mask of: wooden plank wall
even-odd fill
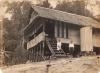
[[[67,38],[67,31],[66,33],[67,29],[67,26],[66,28],[67,24],[59,21],[55,21],[55,30],[54,34],[55,32],[55,37],[63,38]]]
[[[55,30],[54,34],[55,32],[55,36],[57,39],[61,39],[62,42],[65,43],[63,42],[68,43],[70,41],[67,39],[73,40],[73,41],[76,45],[80,45],[80,28],[76,28],[76,25],[75,27],[73,26],[68,26],[71,24],[65,23],[64,23],[56,21],[55,24]]]
[[[2,51],[4,51],[4,50],[3,46],[4,48],[3,44],[4,42],[3,35],[3,23],[4,22],[0,21],[0,66],[2,66],[4,62],[4,55]]]
[[[81,51],[93,51],[93,47],[92,38],[92,28],[90,27],[83,27],[83,29],[82,27],[80,31],[81,37]]]
[[[93,35],[93,46],[98,47],[100,47],[100,32],[94,32]]]

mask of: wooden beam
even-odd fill
[[[31,62],[31,50],[29,50],[29,59]]]
[[[38,62],[38,47],[36,45],[36,62]]]
[[[31,61],[32,63],[32,56],[33,58],[32,53],[32,48],[31,51],[31,56],[30,54]]]
[[[43,32],[45,32],[45,21],[43,24]]]
[[[34,60],[36,63],[36,46],[34,49],[35,57],[34,55]]]
[[[55,29],[55,37],[59,36],[57,35],[58,33],[57,29],[58,29],[57,21],[55,21],[55,27],[54,25]]]
[[[32,59],[33,63],[34,61],[34,48],[32,48],[32,54],[33,58],[32,56],[33,61]]]
[[[64,38],[68,37],[67,36],[66,34],[67,34],[66,30],[67,32],[66,25],[64,22]]]
[[[40,54],[42,57],[42,51],[41,42],[39,48],[40,46]],[[42,61],[42,58],[39,60]]]
[[[35,50],[34,52],[35,49],[33,47],[33,60],[35,63]]]
[[[41,44],[42,51],[42,55],[44,58],[44,51],[45,47],[45,43],[44,40]]]
[[[59,22],[60,26],[59,27],[60,32],[59,30],[60,37],[62,37],[62,22]]]

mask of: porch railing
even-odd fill
[[[45,32],[41,32],[38,36],[31,40],[27,43],[27,49],[29,49],[35,46],[42,41],[45,40]]]

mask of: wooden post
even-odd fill
[[[38,62],[38,47],[36,45],[36,62]]]
[[[30,59],[32,63],[32,49],[30,49]]]
[[[43,23],[43,32],[45,32],[45,20]]]
[[[42,61],[42,53],[41,42],[39,45],[39,49],[40,61]]]
[[[62,22],[60,22],[59,29],[60,27],[59,31],[60,29],[59,33],[61,38],[62,36]]]
[[[44,57],[44,52],[45,46],[45,42],[43,40],[43,55]]]
[[[30,48],[29,50],[29,62],[30,60]]]
[[[33,61],[33,47],[32,50],[32,55],[31,53],[32,59],[32,63]]]
[[[35,61],[35,53],[36,55],[35,47],[34,49],[34,63]]]
[[[36,63],[36,47],[34,47],[34,60]]]
[[[46,36],[45,34],[45,38],[42,43],[42,56],[44,56],[44,52],[45,46]],[[43,30],[44,33],[45,31],[45,27],[46,23],[44,19]]]
[[[42,52],[41,43],[39,44],[40,50],[40,54],[41,56],[42,57]],[[42,58],[41,58],[40,61],[42,61]]]
[[[4,49],[4,44],[3,31],[3,22],[4,21],[0,20],[0,66],[3,66],[5,60],[4,59],[5,56],[4,55],[5,47]]]
[[[55,27],[54,25],[55,29],[55,37],[57,37],[58,31],[57,30],[58,28],[57,21],[55,21]]]
[[[40,57],[40,52],[39,43],[37,47],[38,47],[38,63],[40,61],[41,55]]]
[[[44,44],[45,44],[44,41],[41,43],[41,53],[44,58],[44,47],[45,49]]]
[[[34,47],[33,50],[33,62],[35,57]]]
[[[66,30],[67,32],[67,28],[65,22],[64,24],[64,38],[68,37],[67,36],[66,34],[67,34]]]

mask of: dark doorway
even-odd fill
[[[48,37],[53,38],[54,38],[54,23],[52,22],[47,22],[45,27],[45,31],[48,36]]]
[[[80,50],[80,45],[75,45],[74,52],[74,56],[77,57],[75,56],[80,55],[81,49]]]
[[[96,55],[100,55],[100,47],[94,47],[93,50],[93,52],[97,53],[96,54]]]
[[[65,43],[62,43],[62,48],[66,54],[69,53],[69,45]]]

